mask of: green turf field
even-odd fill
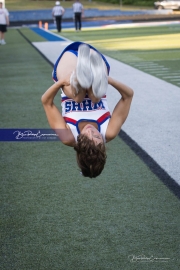
[[[35,270],[47,269],[54,270],[120,270],[142,270],[178,270],[180,265],[179,241],[180,207],[179,200],[150,170],[147,165],[118,137],[107,145],[107,164],[101,176],[96,179],[83,178],[80,174],[76,164],[74,150],[63,145],[59,142],[0,143],[1,159],[0,165],[1,179],[0,199],[1,203],[1,248],[0,269]],[[48,124],[40,100],[42,94],[52,83],[51,75],[52,67],[20,34],[16,29],[10,29],[6,36],[7,46],[0,46],[0,69],[1,85],[0,98],[1,128],[47,128]],[[108,50],[108,42],[104,46],[96,41],[110,37],[110,32],[115,39],[115,30],[105,32],[101,31],[83,32],[78,34],[73,32],[63,32],[63,35],[72,40],[80,39],[86,41],[92,40],[92,44],[123,61],[132,64],[128,56],[128,51],[122,50]],[[29,30],[23,29],[23,34],[31,41],[42,41],[44,40]],[[170,58],[169,60],[166,53],[164,61],[169,69]],[[150,52],[148,59],[143,58],[142,62],[152,61]],[[127,35],[128,31],[117,30],[119,34]],[[56,104],[60,107],[59,96],[56,100]],[[172,49],[174,54],[178,53],[178,49]],[[144,56],[148,57],[148,50],[145,50]],[[139,52],[134,51],[131,53],[136,56]],[[145,259],[137,260],[138,255]],[[132,39],[136,36],[132,30]],[[141,33],[143,37],[143,29]]]
[[[179,74],[180,66],[180,25],[168,25],[170,26],[148,27],[128,28],[112,29],[104,30],[100,29],[96,30],[89,30],[85,29],[81,32],[74,32],[74,30],[63,30],[62,35],[65,37],[75,41],[80,40],[88,43],[100,49],[105,54],[109,56],[150,74],[180,87],[180,72]]]

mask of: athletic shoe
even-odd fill
[[[6,43],[3,39],[1,42],[1,45],[5,45]]]

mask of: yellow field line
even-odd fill
[[[101,46],[105,49],[112,50],[127,50],[131,49],[131,50],[135,49],[142,50],[146,50],[151,49],[149,50],[166,49],[179,49],[180,47],[180,34],[170,34],[166,35],[159,35],[145,36],[135,37],[121,38],[94,40],[87,40],[86,42],[98,47]]]

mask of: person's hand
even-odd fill
[[[65,79],[63,82],[63,86],[69,86],[70,84],[70,79]]]
[[[98,103],[100,100],[100,98],[95,97],[92,90],[92,87],[90,87],[87,91],[88,97],[90,98],[93,103]]]

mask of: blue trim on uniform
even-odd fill
[[[69,99],[69,100],[73,100],[72,99],[66,96],[64,97],[62,97],[61,100],[62,102]]]
[[[70,50],[68,51],[74,54],[74,55],[78,57],[78,51]]]
[[[69,51],[73,53],[77,56],[78,56],[78,49],[81,44],[85,44],[89,46],[92,49],[99,53],[102,57],[102,58],[104,61],[107,67],[108,73],[109,75],[110,70],[110,66],[103,54],[100,53],[97,49],[90,45],[86,43],[82,42],[76,42],[72,43],[65,48],[58,58],[54,66],[54,69],[52,75],[53,73],[53,79],[56,81],[58,81],[56,72],[57,68],[58,65],[61,58],[65,52]]]
[[[98,126],[98,130],[100,133],[100,125],[96,120],[88,119],[81,119],[77,121],[76,126],[78,133],[79,135],[80,133],[80,131],[78,125],[80,122],[85,122],[83,121],[91,122],[95,122]]]

